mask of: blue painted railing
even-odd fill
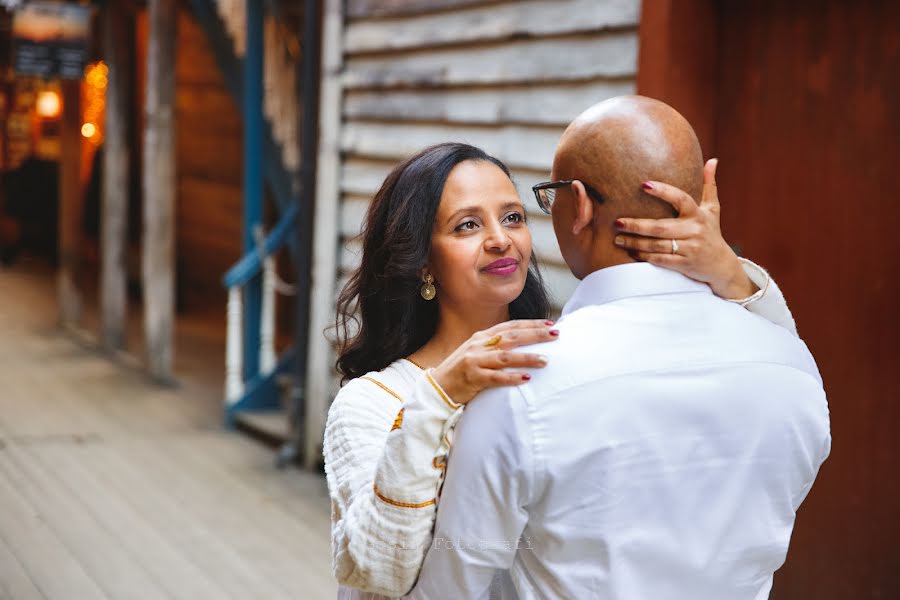
[[[258,249],[245,255],[227,271],[223,278],[224,287],[229,288],[242,286],[261,273],[263,266],[263,259],[272,255],[285,245],[296,232],[296,219],[298,210],[297,205],[290,205]]]
[[[268,236],[259,244],[257,249],[241,258],[223,277],[223,284],[228,290],[225,393],[225,421],[227,426],[233,426],[238,412],[247,411],[275,410],[281,408],[277,386],[277,378],[282,374],[292,370],[296,359],[295,347],[288,349],[276,360],[274,346],[276,277],[274,255],[285,247],[295,232],[298,210],[295,204],[286,210]],[[248,342],[245,336],[245,319],[254,318],[252,313],[244,309],[245,295],[254,284],[262,288],[262,300],[257,331],[261,331],[259,342],[248,348]],[[243,364],[248,350],[255,354],[258,370],[248,376]]]
[[[244,256],[225,274],[224,283],[229,292],[228,324],[228,350],[226,358],[226,425],[233,425],[235,413],[246,410],[265,410],[279,408],[278,391],[275,384],[277,376],[295,367],[296,353],[293,347],[276,360],[273,349],[274,319],[274,291],[266,286],[266,277],[274,278],[273,255],[286,246],[294,263],[299,264],[304,262],[296,227],[299,183],[284,165],[281,150],[275,141],[271,126],[261,115],[262,87],[262,0],[247,0],[247,49],[244,61],[236,55],[232,41],[216,9],[215,0],[190,0],[193,12],[204,30],[227,88],[242,114],[245,128],[245,147]],[[266,181],[279,213],[279,221],[258,249],[254,236],[262,217],[262,178]]]

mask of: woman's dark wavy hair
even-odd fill
[[[424,345],[435,333],[438,317],[438,302],[425,300],[420,296],[421,273],[430,252],[433,226],[446,180],[454,166],[469,160],[492,162],[510,177],[510,172],[502,162],[478,148],[462,143],[443,143],[425,149],[394,167],[371,202],[361,236],[363,245],[361,265],[352,275],[338,298],[336,324],[339,352],[336,366],[344,382],[374,370],[381,370],[396,360],[409,355]],[[511,319],[548,318],[550,305],[535,258],[532,254],[524,290],[509,306]]]

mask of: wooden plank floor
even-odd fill
[[[21,269],[0,271],[0,599],[118,599],[335,598],[337,589],[331,577],[327,491],[323,475],[274,468],[273,452],[240,434],[222,430],[218,393],[184,380],[176,389],[155,386],[136,370],[113,363],[54,329],[53,281]]]

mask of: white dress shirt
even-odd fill
[[[803,342],[784,329],[714,296],[708,286],[643,262],[607,268],[585,277],[562,313],[559,341],[522,350],[544,353],[550,361],[524,386],[489,390],[470,403],[458,425],[438,510],[434,540],[411,598],[486,598],[496,569],[507,569],[518,598],[752,600],[768,597],[774,572],[784,563],[796,511],[830,450],[829,412],[817,367]]]
[[[444,395],[422,369],[405,359],[399,359],[383,370],[369,373],[347,383],[340,391],[329,410],[324,439],[325,468],[332,508],[332,528],[333,574],[340,584],[339,600],[380,600],[404,595],[412,589],[418,577],[427,549],[431,545],[436,513],[435,498],[441,482],[454,426],[463,410]],[[760,266],[741,257],[742,268],[760,290],[751,297],[732,301],[797,335],[793,318],[778,285]],[[506,569],[494,579],[492,600],[504,600],[512,586]]]

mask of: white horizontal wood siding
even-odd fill
[[[640,0],[525,0],[514,2],[459,0],[348,0],[348,16],[343,37],[341,168],[339,283],[358,264],[360,247],[356,239],[371,197],[393,164],[425,146],[444,141],[462,141],[479,146],[509,164],[529,214],[537,254],[557,311],[577,284],[561,259],[549,219],[537,208],[529,187],[547,178],[558,139],[568,122],[591,104],[613,96],[635,92]]]

